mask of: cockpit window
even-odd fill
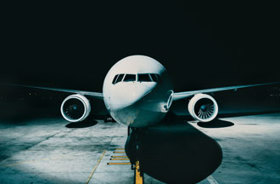
[[[114,80],[113,78],[112,84],[115,84],[117,79],[119,75],[115,75]]]
[[[136,81],[136,75],[134,74],[126,74],[124,80],[122,81],[127,82],[131,82]]]
[[[150,74],[138,74],[138,81],[141,82],[151,82],[152,80],[149,75]]]
[[[150,73],[144,73],[140,74],[137,74],[137,81],[140,82],[158,82],[160,78],[159,74],[152,73],[148,74]],[[136,75],[134,74],[117,74],[113,79],[112,84],[117,84],[117,83],[122,81],[125,82],[132,82],[136,81]]]
[[[158,82],[159,80],[159,75],[157,74],[150,74],[151,77],[154,82]]]
[[[115,84],[121,81],[122,81],[122,80],[124,76],[124,74],[118,74],[120,75],[116,75],[114,78],[112,83]]]

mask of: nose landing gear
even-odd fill
[[[135,162],[134,177],[134,184],[144,184],[144,181],[143,172],[141,172],[140,166],[140,162],[138,161]]]
[[[134,184],[144,184],[144,175],[141,164],[140,160],[141,144],[140,140],[143,130],[138,128],[128,127],[128,136],[125,147],[126,152],[128,157],[129,157],[131,164],[131,169],[134,170]]]

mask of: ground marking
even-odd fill
[[[124,150],[124,148],[117,148],[114,150]]]
[[[126,156],[111,156],[111,158],[129,158]]]
[[[96,164],[92,170],[92,172],[91,172],[89,177],[88,178],[88,179],[86,183],[87,184],[89,183],[93,175],[100,163],[104,156],[106,152],[106,150],[104,150],[102,154],[98,160]]]
[[[109,165],[131,165],[131,163],[129,162],[118,162],[120,163],[114,162],[110,162],[106,164]]]
[[[110,160],[130,160],[127,158],[110,158]]]
[[[112,153],[124,153],[126,152],[120,151],[115,151]]]

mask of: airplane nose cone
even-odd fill
[[[125,108],[131,106],[140,101],[150,93],[151,93],[156,86],[156,83],[151,83],[147,84],[143,83],[137,83],[137,84],[129,86],[126,86],[125,90],[121,91],[121,94],[118,99],[117,97],[118,102],[115,107],[116,109],[120,109]]]
[[[144,84],[141,86],[137,87],[133,90],[129,91],[127,91],[128,98],[127,99],[127,105],[132,105],[139,101],[149,94],[154,89],[156,85],[155,83],[150,83],[152,84]]]

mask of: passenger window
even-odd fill
[[[124,80],[122,81],[127,82],[131,82],[136,81],[136,75],[132,74],[126,74]]]
[[[138,74],[138,81],[141,82],[151,82],[152,81],[149,75],[150,74]]]
[[[115,84],[117,79],[119,75],[115,75],[114,80],[113,78],[112,84]]]
[[[119,74],[118,78],[116,80],[115,84],[121,81],[122,81],[122,80],[124,76],[124,74]]]
[[[159,80],[159,75],[157,74],[150,74],[151,77],[154,82],[158,82]]]

